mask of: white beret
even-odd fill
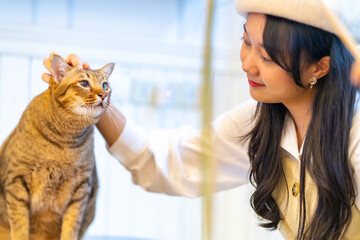
[[[244,16],[251,12],[258,13],[266,14],[276,16],[288,19],[298,22],[313,26],[327,31],[337,34],[336,30],[330,20],[328,16],[324,10],[319,0],[236,0],[236,8],[238,13]]]

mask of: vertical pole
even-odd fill
[[[203,149],[202,153],[203,189],[203,240],[212,240],[212,228],[213,216],[212,211],[213,203],[214,181],[215,174],[214,173],[214,164],[212,151],[211,138],[212,138],[211,133],[212,109],[213,108],[212,101],[212,68],[211,64],[212,54],[212,36],[213,20],[214,0],[208,0],[207,13],[206,25],[205,40],[203,56],[203,63],[202,76],[203,80],[202,89],[202,108],[203,112],[202,117],[202,124],[203,128],[202,137]]]

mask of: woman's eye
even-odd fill
[[[245,40],[243,36],[242,39],[241,39],[245,45],[250,46],[251,45],[249,41]]]
[[[80,81],[78,82],[80,86],[85,87],[85,88],[89,87],[89,82],[84,80],[82,81]]]
[[[269,58],[262,56],[261,57],[264,62],[272,62],[273,60]]]
[[[102,85],[102,86],[104,90],[108,90],[108,85],[105,81]]]

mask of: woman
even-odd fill
[[[350,84],[350,70],[353,59],[330,26],[318,19],[322,18],[320,7],[309,0],[273,0],[267,5],[265,0],[237,1],[238,12],[248,15],[244,28],[244,39],[240,54],[243,69],[247,74],[251,96],[256,101],[249,101],[240,105],[218,117],[212,124],[214,153],[218,169],[216,184],[217,191],[233,188],[251,181],[256,189],[251,198],[251,204],[257,214],[265,220],[262,226],[272,229],[278,228],[286,239],[360,239],[360,199],[357,195],[360,188],[360,117],[356,108],[356,88]],[[115,109],[115,113],[109,110],[96,125],[107,142],[109,151],[132,173],[133,181],[148,191],[192,197],[201,196],[201,137],[197,131],[187,128],[177,129],[148,136],[146,132]],[[69,55],[68,60],[73,66],[86,67],[76,55]],[[315,15],[305,16],[298,12],[289,10],[300,6],[305,13],[315,13]],[[50,70],[51,57],[44,60],[44,65]],[[355,66],[353,71],[355,83],[357,71]],[[49,76],[44,74],[43,79],[48,82]]]

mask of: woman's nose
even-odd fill
[[[259,69],[256,62],[256,57],[252,52],[248,52],[248,53],[243,56],[242,55],[241,61],[242,59],[242,67],[243,71],[251,75],[255,76],[259,74]]]

